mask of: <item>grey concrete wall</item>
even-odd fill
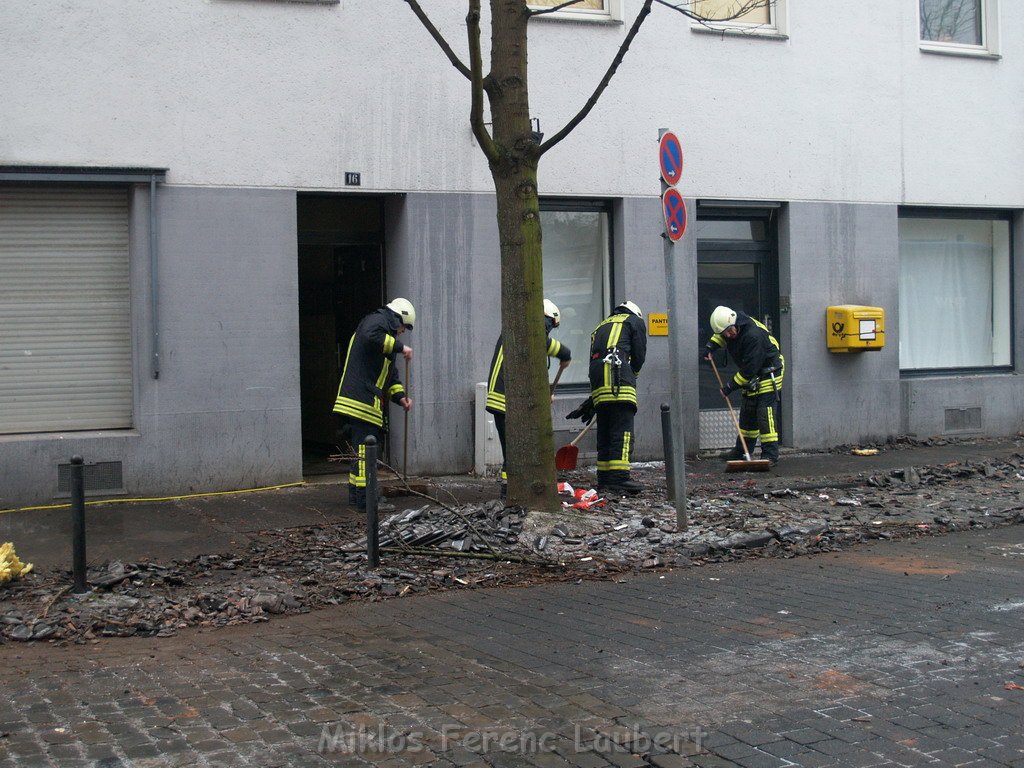
[[[417,309],[417,325],[407,338],[414,351],[411,370],[413,407],[409,419],[409,471],[424,474],[452,474],[473,470],[473,422],[474,383],[485,380],[495,342],[500,332],[500,256],[494,195],[412,194],[389,200],[386,212],[387,295],[408,297]],[[394,445],[401,446],[404,440],[404,421],[401,410],[391,406]]]
[[[807,449],[874,440],[896,433],[900,420],[900,399],[898,359],[898,242],[896,206],[819,203],[791,203],[784,209],[780,227],[780,294],[789,297],[790,311],[782,315],[781,341],[787,364],[783,404],[783,431],[786,443]],[[828,305],[855,304],[882,307],[885,311],[886,346],[879,351],[839,354],[827,351],[825,320]]]
[[[89,462],[121,461],[126,494],[172,494],[253,487],[301,480],[301,464],[295,204],[294,192],[159,187],[158,209],[160,377],[152,377],[148,191],[141,187],[131,196],[131,268],[134,387],[134,429],[126,431],[7,436],[0,440],[0,507],[49,502],[57,492],[57,466],[78,452]]]
[[[901,381],[901,402],[903,410],[902,433],[922,437],[977,434],[990,436],[1011,435],[1020,432],[1024,426],[1024,388],[1019,374],[993,374],[985,375],[910,378]],[[947,428],[946,409],[979,409],[981,418],[980,428],[961,431]]]

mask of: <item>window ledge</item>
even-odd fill
[[[734,37],[755,38],[782,41],[789,40],[789,35],[781,33],[776,29],[768,27],[759,28],[755,27],[748,28],[727,26],[718,26],[696,23],[691,25],[691,31],[696,33],[707,34],[723,37]]]
[[[982,368],[966,368],[952,369],[948,368],[936,369],[900,369],[899,374],[900,380],[906,381],[913,380],[934,380],[945,378],[952,380],[961,380],[967,377],[1009,377],[1018,375],[1010,366],[994,366]]]
[[[939,44],[931,44],[922,42],[920,45],[920,52],[927,54],[965,58],[970,58],[996,61],[1001,60],[1002,56],[987,50],[946,46]]]
[[[571,14],[555,12],[556,13],[546,13],[531,17],[531,21],[536,20],[543,20],[546,22],[557,22],[574,24],[623,25],[623,20],[606,15],[595,14],[591,15],[580,13],[575,13]]]

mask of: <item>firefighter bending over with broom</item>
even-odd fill
[[[722,385],[721,392],[724,399],[737,389],[744,391],[739,418],[739,431],[751,452],[759,439],[761,444],[761,458],[775,465],[779,458],[777,422],[779,396],[784,376],[784,362],[779,343],[764,324],[747,315],[719,305],[711,314],[710,325],[714,334],[700,352],[700,360],[710,362],[713,353],[724,346],[739,368],[732,379]],[[725,460],[744,459],[743,441],[738,435],[734,448],[722,455]]]

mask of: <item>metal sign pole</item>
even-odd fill
[[[666,279],[667,302],[669,313],[669,366],[670,374],[672,453],[670,459],[672,466],[673,488],[669,489],[676,508],[676,526],[678,531],[686,530],[688,526],[686,476],[685,471],[685,446],[683,430],[684,413],[680,371],[680,352],[679,347],[682,337],[679,319],[681,315],[678,309],[673,251],[673,243],[667,236],[663,236]]]
[[[673,243],[682,236],[682,231],[676,231],[670,237],[669,223],[666,219],[666,231],[662,233],[669,323],[669,364],[670,378],[672,451],[666,460],[671,462],[672,486],[668,490],[676,509],[676,531],[686,530],[688,525],[686,479],[685,470],[684,413],[680,371],[682,354],[680,348],[683,336],[681,325],[682,314],[679,310],[676,286],[676,268]],[[665,138],[670,132],[666,129],[659,129],[660,164],[663,198],[665,192],[671,188],[667,181],[678,182],[682,172],[682,152],[674,135]],[[678,211],[683,214],[682,229],[685,230],[685,205]]]

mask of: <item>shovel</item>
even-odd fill
[[[744,455],[744,460],[732,460],[726,462],[726,472],[757,471],[769,471],[771,467],[770,461],[766,459],[751,460],[749,451],[733,408],[727,396],[723,396],[740,440]],[[709,360],[719,384],[720,389],[724,386],[723,382],[712,357]]]
[[[576,445],[596,422],[596,418],[589,422],[586,426],[569,444],[558,449],[555,458],[556,470],[574,470],[577,465],[577,459],[579,450]]]

